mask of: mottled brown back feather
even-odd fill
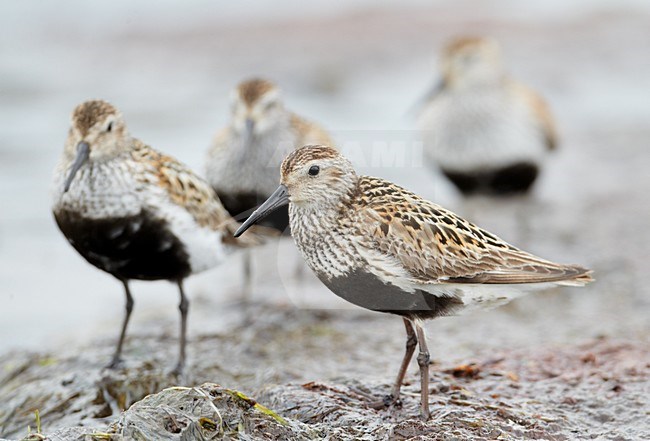
[[[538,124],[546,143],[548,150],[556,150],[558,143],[558,136],[554,121],[547,103],[539,94],[530,88],[520,83],[513,81],[514,90],[521,98],[527,101],[532,112]]]
[[[198,225],[215,230],[221,229],[224,233],[223,242],[231,245],[243,247],[257,245],[263,242],[263,236],[277,236],[276,232],[271,229],[260,227],[255,228],[252,235],[246,241],[234,240],[234,233],[240,225],[228,214],[210,185],[184,165],[172,157],[162,154],[138,140],[134,140],[132,154],[135,160],[147,164],[154,172],[156,176],[156,183],[166,191],[173,202],[187,210],[194,219]]]
[[[320,126],[312,122],[306,120],[292,112],[290,120],[291,128],[297,133],[298,143],[295,147],[298,148],[307,144],[330,145],[330,146],[334,143],[328,133]]]
[[[383,179],[362,176],[359,180],[359,196],[353,200],[351,209],[357,213],[358,234],[363,244],[370,249],[376,249],[397,259],[416,283],[465,283],[510,284],[573,281],[580,284],[590,281],[590,271],[579,266],[557,264],[540,258],[519,249],[449,211]]]

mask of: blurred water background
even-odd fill
[[[647,338],[650,330],[649,270],[650,169],[650,3],[646,1],[426,1],[266,2],[182,1],[41,2],[31,0],[0,3],[0,354],[14,348],[54,350],[63,345],[79,345],[96,337],[115,338],[123,310],[123,291],[118,281],[87,264],[60,235],[50,212],[50,179],[68,129],[70,111],[83,99],[104,98],[121,109],[133,135],[201,171],[204,154],[215,131],[228,122],[229,92],[238,81],[256,75],[272,78],[282,89],[288,107],[326,127],[365,172],[385,177],[473,219],[504,238],[552,260],[585,264],[596,269],[597,283],[580,290],[567,290],[525,298],[506,308],[460,320],[444,320],[428,326],[465,348],[503,344],[531,344],[587,338],[599,335]],[[561,143],[529,200],[464,202],[445,182],[420,164],[411,108],[436,79],[436,52],[447,39],[459,35],[491,35],[501,42],[510,72],[546,97],[557,119]],[[296,254],[289,239],[258,253],[255,297],[310,308],[347,307],[312,278],[297,284],[291,278]],[[191,278],[186,286],[192,300],[190,336],[228,326],[220,305],[238,300],[240,259],[235,258],[219,268]],[[131,334],[160,331],[161,324],[175,336],[177,295],[174,287],[164,282],[133,283],[136,305]],[[395,341],[402,341],[400,321],[374,315],[394,328]]]

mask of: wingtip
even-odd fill
[[[584,286],[587,284],[596,281],[593,277],[593,270],[576,265],[570,267],[577,272],[570,278],[557,282],[557,284],[565,286]]]

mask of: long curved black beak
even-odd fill
[[[287,186],[281,184],[267,200],[254,211],[235,233],[233,237],[238,237],[254,224],[265,217],[272,212],[281,207],[289,203],[289,198]]]
[[[68,191],[72,181],[74,177],[83,164],[88,160],[90,152],[90,147],[88,143],[84,141],[82,141],[77,144],[77,154],[64,185],[64,192]]]

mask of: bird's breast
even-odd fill
[[[100,219],[135,215],[142,210],[143,195],[146,191],[146,187],[139,182],[135,173],[124,164],[116,162],[110,162],[102,164],[88,163],[80,169],[75,176],[67,192],[63,192],[63,183],[70,171],[65,167],[58,167],[53,180],[53,211],[62,210],[76,213],[85,218],[95,218]]]
[[[335,222],[331,221],[328,216],[316,211],[306,211],[296,208],[295,204],[290,204],[289,211],[291,233],[298,248],[310,268],[317,274],[324,274],[330,277],[340,276],[348,272],[353,268],[363,263],[353,242],[349,240],[350,237],[343,228]]]

